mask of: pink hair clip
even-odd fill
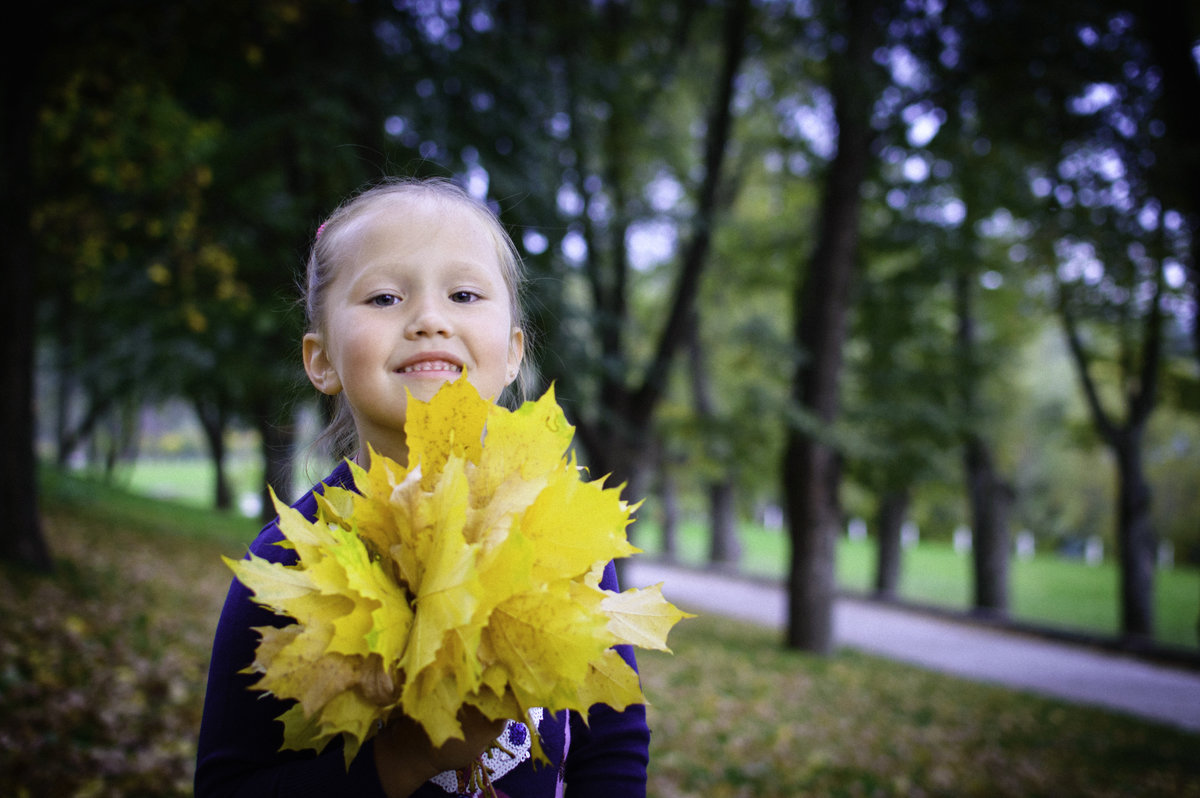
[[[322,223],[318,228],[315,235],[315,241],[319,241],[326,227],[326,223]]]

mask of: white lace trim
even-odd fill
[[[496,781],[514,769],[518,764],[530,758],[533,734],[537,734],[544,715],[543,708],[532,708],[529,713],[529,718],[532,729],[522,723],[510,720],[506,724],[504,732],[497,739],[498,744],[483,755],[482,762],[492,780]],[[461,783],[461,771],[445,771],[429,780],[451,795],[463,795],[467,785]]]

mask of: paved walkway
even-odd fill
[[[1123,712],[1200,733],[1200,673],[1145,662],[1126,656],[931,616],[869,601],[841,598],[834,605],[835,644],[970,679],[999,684],[1036,693]],[[662,583],[665,597],[685,610],[723,615],[782,629],[786,616],[785,594],[780,586],[677,567],[635,558],[628,566],[625,577],[632,587]]]

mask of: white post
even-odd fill
[[[973,542],[972,530],[965,525],[960,525],[954,530],[953,537],[953,548],[956,553],[960,554],[964,554],[968,553],[972,550]]]
[[[861,541],[866,539],[868,534],[868,528],[865,520],[855,517],[848,522],[847,533],[848,539],[852,541]]]
[[[1021,530],[1016,537],[1016,554],[1019,559],[1029,559],[1033,557],[1035,553],[1035,539],[1033,533],[1028,530]]]

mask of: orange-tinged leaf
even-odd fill
[[[363,742],[372,735],[379,715],[378,707],[368,701],[359,689],[348,689],[339,693],[331,699],[321,712],[321,739],[327,739],[340,733],[343,737],[345,748],[344,752],[346,768],[352,762]],[[298,751],[309,746],[297,746]]]
[[[410,677],[404,688],[402,706],[405,713],[420,722],[433,744],[438,747],[450,739],[463,739],[461,724],[456,717],[462,706],[462,696],[456,692],[454,677],[443,667],[432,667],[414,677]]]
[[[308,635],[288,628],[283,630],[267,628],[260,630],[271,651],[269,661],[264,661],[261,647],[253,668],[264,673],[257,686],[280,697],[297,700],[309,715],[314,714],[335,695],[358,682],[357,663],[345,656],[327,653],[328,638],[322,634]]]

